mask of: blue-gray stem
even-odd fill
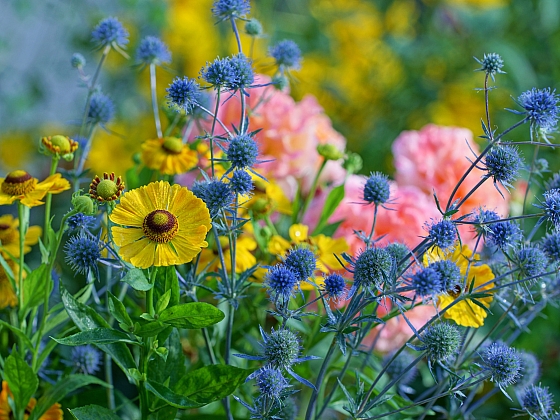
[[[159,109],[157,100],[156,81],[156,66],[154,63],[150,63],[150,79],[151,93],[152,107],[154,115],[156,130],[158,138],[162,138],[162,131],[159,113]]]

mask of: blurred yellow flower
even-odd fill
[[[15,418],[9,403],[9,397],[13,398],[11,390],[9,388],[7,381],[2,381],[2,390],[0,393],[0,420],[9,420]],[[63,420],[63,413],[59,403],[54,403],[43,415],[39,416],[39,420]],[[27,419],[37,403],[36,398],[31,398],[25,410],[24,419]]]
[[[7,307],[13,307],[18,304],[18,300],[9,277],[3,266],[0,265],[0,309],[3,309]],[[12,273],[16,279],[19,272],[19,268],[17,264],[10,259],[6,261],[12,272]],[[1,411],[2,403],[0,394],[0,415],[1,415]],[[0,420],[3,418],[0,416]]]
[[[15,258],[20,257],[19,239],[20,241],[19,226],[19,220],[11,215],[0,216],[0,248],[5,258],[9,255]],[[42,232],[42,228],[39,226],[30,226],[27,231],[24,241],[24,255],[31,251],[31,246],[37,244]]]
[[[61,174],[57,173],[47,178],[41,182],[25,171],[21,170],[11,171],[5,178],[0,178],[0,205],[9,205],[18,200],[24,205],[28,207],[32,207],[44,204],[41,200],[49,193],[57,194],[69,189],[70,185],[68,181],[61,177]]]
[[[197,152],[192,150],[182,142],[181,138],[171,137],[162,138],[147,140],[142,144],[142,160],[147,167],[153,169],[158,170],[161,174],[174,175],[184,173],[196,166],[198,159]]]

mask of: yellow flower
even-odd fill
[[[203,201],[193,195],[187,188],[176,185],[171,186],[168,182],[158,181],[130,191],[124,194],[119,203],[110,215],[110,221],[123,226],[112,227],[111,231],[115,244],[120,247],[118,254],[126,261],[137,267],[146,268],[153,266],[167,266],[181,264],[189,262],[204,248],[209,245],[205,240],[208,231],[211,227],[211,221],[208,210]]]
[[[427,265],[432,262],[445,259],[452,261],[459,267],[462,276],[466,275],[468,268],[468,274],[466,285],[467,291],[474,278],[474,284],[473,291],[482,293],[494,287],[493,281],[494,275],[488,265],[484,264],[477,265],[476,261],[480,259],[478,254],[474,254],[467,245],[457,246],[452,253],[444,253],[440,248],[433,248],[424,255],[424,264]],[[473,303],[471,299],[466,298],[453,306],[444,313],[444,317],[455,321],[458,325],[477,328],[483,325],[487,314],[485,310],[479,306]],[[445,308],[466,291],[457,288],[439,296],[438,297],[438,307],[441,309]],[[493,300],[493,296],[478,298],[477,301],[488,308]],[[469,268],[469,259],[473,259]]]
[[[248,202],[247,207],[252,210],[255,215],[268,215],[275,211],[281,214],[288,215],[292,215],[292,206],[290,201],[280,186],[271,179],[265,181],[253,175],[253,180],[255,184],[255,188],[253,196]]]
[[[74,156],[74,152],[78,149],[79,145],[77,142],[67,136],[57,135],[53,136],[43,137],[41,140],[40,149],[46,154],[50,154],[56,156],[62,157],[68,161],[72,160]]]
[[[12,215],[4,215],[0,217],[0,249],[5,257],[8,255],[16,258],[20,256],[20,251],[19,244],[20,236],[18,227],[19,225],[19,220],[14,218]],[[38,226],[32,226],[28,228],[24,241],[24,255],[31,251],[31,246],[37,244],[42,232],[42,228]]]
[[[0,265],[0,309],[3,309],[7,307],[13,307],[18,304],[18,300],[9,278],[8,275],[3,266]],[[11,269],[13,274],[17,279],[18,273],[18,267],[16,263],[11,260],[7,260],[7,264]],[[0,406],[1,408],[1,401]]]
[[[45,197],[47,193],[57,194],[69,189],[70,185],[68,181],[62,178],[59,173],[53,175],[40,182],[25,171],[21,170],[11,171],[5,178],[0,178],[0,205],[8,205],[19,199],[24,206],[32,207],[44,204],[41,200]]]
[[[9,420],[13,418],[13,413],[8,401],[8,396],[12,397],[12,394],[6,381],[2,381],[2,390],[0,393],[0,420]],[[38,420],[63,420],[63,413],[59,403],[54,403]],[[37,402],[35,398],[31,398],[24,412],[24,419],[27,420],[32,411],[36,405]]]
[[[174,175],[184,173],[196,166],[198,159],[196,151],[191,150],[188,146],[184,144],[180,138],[172,137],[167,137],[163,138],[155,139],[145,141],[142,145],[142,160],[147,167],[153,169],[160,171],[160,173],[168,175]]]

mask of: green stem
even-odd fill
[[[328,160],[324,159],[323,160],[319,169],[317,172],[312,184],[310,190],[303,207],[301,212],[300,221],[304,218],[305,214],[311,203],[315,195],[319,179],[320,176],[326,165],[327,161]]]
[[[162,138],[162,131],[159,113],[158,105],[157,101],[156,82],[156,67],[154,63],[150,63],[150,81],[151,91],[152,107],[154,115],[155,122],[157,134],[158,138]]]
[[[150,360],[153,344],[153,337],[147,337],[144,342],[142,353],[141,374],[142,372],[143,377],[139,386],[140,401],[142,420],[147,420],[150,413],[149,410],[149,396],[146,388],[145,383],[148,378],[149,360]],[[146,292],[146,309],[149,315],[153,316],[155,314],[154,303],[154,287]],[[150,276],[150,283],[154,286],[157,272],[157,267],[153,267]]]
[[[46,197],[45,206],[45,216],[43,237],[43,241],[48,250],[48,231],[51,226],[50,223],[50,218],[52,198],[52,193],[48,192]],[[55,174],[60,158],[57,154],[52,157],[49,177]]]
[[[24,315],[22,311],[24,302],[23,285],[24,261],[24,248],[25,238],[27,231],[28,217],[26,217],[26,212],[23,204],[19,200],[18,202],[19,236],[20,234],[19,243],[19,266],[17,287],[17,291],[19,306],[19,317],[20,325],[23,320]]]
[[[310,420],[312,419],[316,404],[319,391],[323,381],[328,365],[333,354],[336,348],[336,337],[333,337],[331,344],[327,353],[323,361],[319,374],[317,378],[316,384],[311,396],[306,414],[305,420]]]
[[[220,102],[220,90],[217,90],[216,97],[216,102],[213,121],[212,120],[212,124],[209,142],[210,147],[211,163],[211,172],[213,178],[215,175],[214,159],[213,142],[214,135],[215,131],[215,127],[216,121],[218,117],[218,113]]]

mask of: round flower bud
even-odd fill
[[[276,331],[273,330],[267,337],[263,345],[264,347],[264,355],[268,366],[274,369],[290,369],[293,364],[297,361],[300,351],[300,344],[296,335],[288,329],[281,329]]]
[[[347,292],[345,279],[341,275],[334,273],[324,278],[324,283],[321,288],[326,295],[327,299],[339,300],[344,298]]]
[[[455,289],[461,282],[461,273],[460,269],[455,262],[448,260],[442,260],[438,261],[435,261],[428,266],[433,269],[440,275],[442,284],[442,291],[447,291]]]
[[[560,229],[560,189],[555,189],[547,191],[543,195],[545,200],[538,205],[535,206],[543,210],[544,214],[541,220],[545,220],[551,222],[555,229]]]
[[[431,243],[442,249],[448,249],[452,247],[455,243],[457,239],[457,231],[454,223],[450,220],[445,219],[438,222],[434,222],[428,226],[428,238]]]
[[[317,151],[321,157],[322,156],[326,160],[334,160],[332,161],[338,160],[344,157],[344,152],[340,151],[335,145],[331,144],[319,144],[317,147]]]
[[[362,169],[363,165],[363,161],[360,155],[356,153],[350,152],[346,155],[346,158],[343,164],[343,168],[346,169],[349,174],[354,174],[358,172]]]
[[[489,225],[489,231],[487,235],[487,240],[490,245],[498,246],[500,248],[504,248],[508,246],[514,246],[516,242],[522,238],[522,234],[520,229],[518,225],[512,221],[505,221],[501,222],[493,223]]]
[[[74,53],[71,59],[71,63],[72,67],[80,69],[84,67],[86,63],[86,60],[82,54],[78,53]]]
[[[270,288],[270,295],[275,299],[282,298],[285,302],[293,295],[293,291],[298,283],[297,273],[283,264],[277,264],[269,269],[264,278],[264,284]]]
[[[65,245],[64,250],[66,254],[65,260],[71,267],[73,271],[87,275],[89,271],[96,268],[97,261],[101,258],[101,253],[99,247],[98,241],[97,241],[81,233],[70,238]]]
[[[522,159],[517,148],[510,146],[502,146],[495,146],[484,156],[486,169],[489,177],[493,178],[494,182],[498,182],[503,185],[508,186],[516,180],[519,170],[522,165]]]
[[[368,203],[373,203],[376,205],[384,204],[389,200],[390,194],[390,189],[388,180],[387,176],[379,172],[375,172],[370,174],[370,176],[367,180],[363,190],[363,200]]]
[[[459,329],[455,326],[446,322],[440,322],[442,323],[433,324],[428,327],[421,336],[421,340],[424,344],[428,355],[431,360],[437,362],[445,361],[453,356],[456,352],[461,342],[461,335]]]
[[[544,272],[548,264],[548,260],[546,255],[540,248],[525,247],[518,250],[515,255],[514,261],[519,269],[520,276],[525,278],[538,276]]]
[[[258,37],[258,36],[262,35],[263,31],[262,24],[257,20],[258,19],[252,18],[245,23],[244,29],[246,34],[250,36]]]
[[[547,234],[542,243],[542,248],[547,256],[551,261],[560,262],[560,232],[555,232],[551,234]]]
[[[500,55],[494,53],[484,54],[483,60],[480,60],[475,57],[475,60],[483,66],[477,70],[486,72],[487,74],[491,76],[493,80],[496,73],[505,73],[501,70],[503,67],[504,63]]]
[[[286,257],[284,263],[287,267],[296,273],[299,282],[306,280],[310,277],[312,277],[316,269],[316,258],[313,252],[306,248],[297,248],[290,251]]]
[[[497,342],[495,342],[484,349],[481,355],[484,364],[491,372],[491,380],[503,388],[515,383],[521,375],[522,366],[521,361],[514,348],[509,347],[504,344]]]
[[[258,387],[261,394],[266,396],[270,398],[276,398],[280,397],[282,391],[288,387],[289,387],[289,382],[282,374],[279,370],[265,367],[266,368],[261,369],[259,373],[256,377],[256,382]]]
[[[437,295],[443,291],[442,286],[442,281],[441,276],[437,271],[432,268],[428,267],[416,273],[411,277],[410,284],[416,293],[416,295],[422,298],[433,296]]]
[[[80,195],[80,192],[75,192],[72,196],[71,202],[74,210],[87,216],[91,216],[97,213],[97,205],[92,199],[89,195]]]
[[[369,287],[374,286],[379,288],[383,282],[388,281],[391,277],[396,267],[395,259],[393,257],[386,249],[380,248],[368,248],[359,255],[353,264],[354,278],[356,286],[361,285],[365,287]]]
[[[226,153],[227,159],[232,163],[232,167],[240,169],[253,167],[257,161],[258,151],[258,147],[256,142],[250,135],[242,134],[233,137],[230,139],[228,148]]]

